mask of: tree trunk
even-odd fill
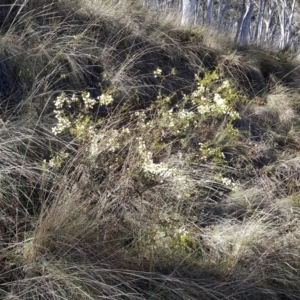
[[[212,0],[207,0],[206,18],[206,25],[209,26],[211,25],[213,13],[213,7],[214,1]]]
[[[234,41],[234,47],[236,47],[238,43],[239,39],[242,26],[243,22],[243,18],[245,14],[246,10],[246,0],[243,0],[241,14],[239,19],[237,23],[237,27],[235,36]]]
[[[259,3],[259,7],[257,19],[255,31],[254,37],[254,41],[258,44],[260,44],[262,36],[263,18],[263,17],[265,10],[266,4],[266,0],[260,0]]]
[[[246,12],[243,18],[241,32],[240,41],[240,45],[244,45],[247,44],[249,37],[251,20],[254,6],[254,0],[248,0],[246,4]]]
[[[292,22],[295,6],[295,0],[293,0],[290,11],[288,8],[287,1],[285,0],[276,0],[277,5],[278,9],[278,14],[280,26],[280,34],[281,34],[280,38],[279,47],[281,48],[285,48],[285,47],[290,45],[291,41]]]
[[[181,25],[185,26],[190,25],[194,23],[194,20],[196,8],[196,0],[182,0],[182,14]]]
[[[227,0],[227,1],[223,9],[221,9],[221,4],[223,3],[220,3],[220,6],[218,16],[218,29],[221,29],[224,17],[231,3],[231,0]]]

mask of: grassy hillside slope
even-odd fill
[[[176,17],[150,12],[134,1],[122,1],[117,5],[109,1],[30,1],[6,1],[9,5],[0,24],[0,98],[1,116],[0,139],[0,299],[186,299],[300,299],[300,256],[299,221],[300,216],[299,167],[300,132],[299,63],[292,53],[260,49],[251,45],[240,49],[232,49],[230,39],[200,27],[181,28]]]

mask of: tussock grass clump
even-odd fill
[[[27,2],[9,1],[9,14],[1,26],[0,41],[1,124],[0,129],[0,292],[1,299],[259,299],[299,299],[299,181],[298,167],[299,131],[299,97],[297,93],[298,64],[290,54],[259,50],[258,55],[253,47],[232,50],[227,41],[224,47],[214,46],[214,35],[208,37],[202,28],[180,28],[176,20],[162,12],[157,16],[133,1],[78,1],[74,2],[62,1],[32,1]]]

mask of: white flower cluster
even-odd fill
[[[160,117],[163,120],[163,124],[167,127],[171,129],[174,128],[175,130],[172,134],[178,133],[183,129],[187,129],[189,126],[189,121],[195,119],[195,113],[193,112],[187,111],[186,109],[182,109],[177,112],[173,112],[173,109],[170,109],[170,110],[162,112]]]
[[[230,82],[228,80],[224,80],[222,83],[221,87],[224,89],[228,89],[231,88]]]
[[[114,152],[120,148],[120,135],[118,131],[119,130],[112,130],[110,131],[109,132],[109,137],[107,141],[107,146],[109,147],[109,151],[112,152]]]
[[[108,105],[112,103],[114,99],[113,98],[110,94],[105,94],[106,93],[102,94],[103,95],[97,97],[97,99],[99,99],[100,106],[101,105]]]
[[[187,120],[192,120],[195,116],[194,112],[188,111],[184,109],[180,110],[177,114],[178,118],[182,120],[182,119]]]
[[[122,128],[121,132],[122,134],[126,134],[126,135],[130,134],[130,129],[126,127],[125,127],[123,128]]]
[[[198,83],[198,88],[193,92],[191,96],[193,97],[191,98],[198,98],[204,95],[204,94],[206,90],[204,86],[202,84]]]
[[[110,152],[114,152],[120,148],[120,141],[121,135],[118,130],[112,130],[104,131],[105,130],[95,133],[93,136],[90,143],[90,149],[89,151],[91,156],[99,155],[99,151],[103,151],[106,150]],[[105,141],[105,145],[101,145],[101,141]]]
[[[52,128],[52,131],[54,135],[56,135],[62,132],[66,129],[70,127],[71,125],[71,123],[67,116],[65,116],[64,112],[60,110],[54,110],[55,116],[57,118],[58,122],[55,127]]]
[[[213,107],[209,105],[200,105],[197,107],[197,111],[202,115],[205,115],[210,112],[212,111]]]
[[[137,126],[142,129],[144,129],[146,127],[145,120],[146,122],[146,117],[145,112],[141,111],[136,111],[135,113],[134,111],[134,116],[138,119],[137,122]]]
[[[227,99],[222,98],[220,94],[218,93],[214,93],[213,97],[213,101],[212,103],[202,96],[201,97],[200,99],[193,98],[192,101],[193,104],[197,105],[197,110],[201,115],[205,115],[209,113],[216,113],[222,115],[226,115],[230,116],[232,120],[240,119],[240,117],[239,113],[232,109],[228,104],[226,100]]]
[[[96,104],[96,100],[91,98],[90,97],[90,93],[88,93],[84,92],[83,94],[82,92],[82,98],[86,109],[89,109],[94,108],[92,107]]]
[[[63,106],[65,102],[66,98],[64,93],[61,93],[56,99],[54,103],[54,104],[56,108],[57,109],[61,109]]]
[[[69,153],[63,152],[62,152],[57,155],[51,158],[48,163],[48,166],[52,168],[60,168],[62,164],[65,160],[65,159],[69,157]]]
[[[240,119],[240,116],[238,112],[234,110],[230,107],[225,99],[223,99],[219,93],[215,93],[214,96],[214,101],[216,105],[216,107],[215,107],[218,112],[225,115],[229,115],[233,120]]]
[[[188,247],[188,242],[193,240],[192,236],[190,235],[190,231],[185,228],[185,225],[181,225],[183,226],[178,227],[173,226],[167,229],[156,227],[153,228],[153,236],[151,240],[151,246],[155,249],[163,249],[169,251],[180,250],[184,250],[186,251]]]
[[[158,226],[154,226],[151,231],[151,248],[155,250],[164,249],[162,250],[169,251],[174,251],[175,249],[180,250],[186,250],[186,247],[188,247],[187,242],[193,240],[191,236],[190,235],[190,231],[186,229],[184,225],[180,226],[182,227],[173,226],[169,228],[163,228]]]
[[[152,245],[153,249],[164,249],[171,250],[172,239],[171,236],[161,228],[157,228],[153,237],[152,240],[151,247]]]
[[[88,119],[84,120],[79,116],[78,119],[77,117],[73,126],[73,131],[79,139],[86,140],[87,137],[89,140],[95,135],[95,131],[94,126],[90,125]]]
[[[233,182],[230,178],[222,177],[222,179],[221,179],[223,184],[229,187],[233,190],[236,190],[237,186],[236,183]]]
[[[64,94],[66,93],[61,93],[56,99],[54,103],[56,109],[62,109],[64,104],[68,105],[67,106],[67,107],[71,107],[71,104],[79,101],[78,97],[74,94],[73,94],[71,98],[69,98]]]
[[[191,193],[194,191],[195,187],[194,182],[187,176],[183,174],[178,170],[178,174],[177,175],[173,177],[173,194],[175,194],[177,199],[188,199],[191,197]]]
[[[229,108],[226,103],[226,100],[222,98],[220,94],[219,93],[215,93],[214,95],[214,99],[213,99],[216,105],[219,109],[225,113],[227,113],[227,111]]]
[[[175,229],[174,236],[175,238],[179,237],[181,242],[184,243],[185,243],[187,238],[188,238],[189,231],[185,229],[185,226],[181,226],[183,227],[177,228]]]
[[[162,74],[162,70],[161,69],[157,67],[155,71],[153,73],[155,78],[158,77],[160,77]]]
[[[65,93],[61,93],[56,99],[54,103],[56,110],[54,110],[55,116],[58,121],[55,127],[52,128],[52,132],[56,135],[71,127],[72,123],[66,115],[64,111],[64,105],[70,108],[72,104],[80,101],[78,97],[74,93],[71,98],[67,97]],[[79,117],[83,115],[78,115],[73,125],[75,126],[74,131],[78,136],[87,133],[91,136],[93,131],[93,127],[89,125],[88,119],[84,120]],[[97,100],[91,98],[90,93],[86,92],[82,92],[82,100],[84,104],[84,109],[87,110],[91,109],[97,102]],[[113,102],[113,98],[110,94],[106,93],[96,98],[99,100],[100,105],[107,105]]]
[[[171,189],[173,193],[177,199],[188,199],[191,197],[191,193],[194,189],[194,184],[186,175],[182,174],[182,171],[174,167],[172,167],[166,163],[154,163],[152,157],[152,153],[146,149],[145,141],[141,138],[138,138],[138,151],[142,161],[141,165],[143,170],[147,173],[158,176],[161,180],[168,179],[172,187]]]
[[[231,109],[228,113],[230,117],[234,120],[236,120],[241,119],[240,114],[236,111],[232,110]]]
[[[168,128],[173,128],[175,125],[174,118],[173,109],[168,110],[167,112],[163,112],[162,114],[162,118],[165,119],[166,123]]]
[[[99,153],[99,141],[103,139],[105,136],[104,134],[98,133],[99,134],[95,134],[92,139],[90,145],[90,151],[89,151],[91,156],[98,155]]]
[[[207,160],[209,156],[210,157],[213,157],[221,159],[225,159],[225,155],[224,154],[221,150],[221,149],[217,147],[218,148],[213,148],[207,147],[207,144],[199,143],[200,149],[201,154],[202,154],[201,158],[204,160]]]
[[[211,91],[208,87],[206,87],[200,82],[201,80],[198,75],[195,75],[196,81],[198,81],[197,85],[198,85],[197,89],[192,93],[190,98],[193,105],[195,105],[198,112],[199,113],[204,116],[208,114],[215,113],[219,115],[225,115],[229,116],[233,120],[240,119],[239,113],[234,110],[230,105],[226,99],[222,97],[220,93],[224,92],[224,91],[228,92],[232,91],[230,82],[227,80],[223,81],[221,86]]]
[[[238,135],[239,131],[236,127],[235,129],[232,124],[227,124],[226,129],[227,133],[230,135],[234,136]]]
[[[160,176],[160,177],[165,179],[176,176],[177,170],[171,167],[164,163],[157,163],[159,164],[154,163],[152,157],[152,153],[149,151],[147,151],[146,146],[144,141],[140,136],[138,139],[137,137],[138,143],[138,152],[141,158],[142,162],[142,167],[144,171],[151,174]]]

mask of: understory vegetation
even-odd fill
[[[233,50],[231,38],[202,27],[180,27],[180,17],[149,11],[136,1],[79,1],[30,0],[21,2],[9,0],[0,25],[0,152],[0,299],[34,299],[159,299],[163,300],[190,299],[300,299],[300,172],[300,69],[296,55],[287,49],[280,51],[249,45]]]

